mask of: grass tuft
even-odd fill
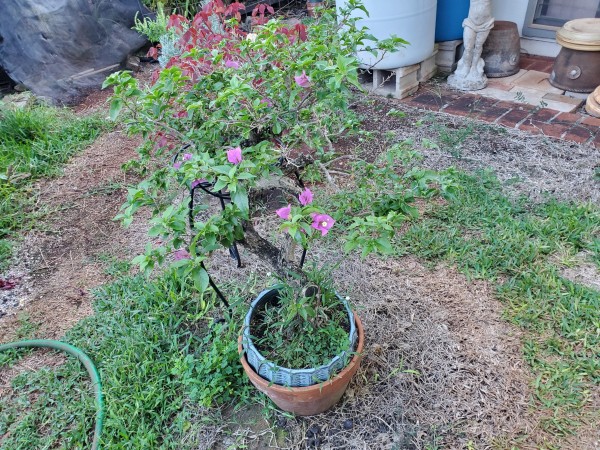
[[[443,259],[454,263],[468,276],[497,282],[499,298],[507,305],[505,314],[508,319],[525,330],[524,356],[533,371],[536,407],[549,411],[541,426],[551,435],[561,437],[573,433],[579,423],[585,422],[591,399],[590,392],[600,381],[600,295],[598,291],[563,278],[552,255],[569,249],[570,254],[585,252],[597,259],[600,230],[600,208],[589,204],[560,203],[553,200],[539,206],[530,206],[521,201],[511,201],[502,194],[499,182],[490,173],[482,173],[477,176],[458,174],[460,188],[454,199],[442,205],[430,205],[423,219],[415,222],[396,242],[398,254],[410,252],[427,259]]]
[[[189,403],[208,407],[230,402],[241,403],[251,395],[249,385],[242,373],[237,352],[237,334],[239,330],[239,315],[229,321],[217,323],[208,314],[218,314],[211,301],[197,296],[189,286],[183,286],[167,274],[150,282],[142,276],[126,277],[95,292],[95,314],[76,325],[66,336],[64,340],[80,348],[97,363],[104,389],[106,408],[103,448],[120,449],[182,449],[183,436],[191,433],[189,417],[198,411],[184,406]],[[17,449],[48,448],[86,449],[90,446],[95,411],[91,389],[84,369],[74,360],[57,368],[25,373],[12,380],[12,395],[0,402],[0,432],[3,448]]]

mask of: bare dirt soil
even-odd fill
[[[368,133],[359,138],[353,137],[341,139],[336,147],[344,149],[357,149],[366,156],[380,153],[393,142],[408,140],[424,155],[423,166],[438,170],[453,166],[469,172],[491,169],[502,183],[506,193],[514,197],[524,197],[534,202],[542,202],[551,196],[560,200],[591,202],[600,205],[600,151],[589,144],[579,144],[528,133],[462,117],[420,110],[393,99],[380,98],[370,96],[356,102],[355,110],[363,120],[362,129]]]
[[[492,287],[484,282],[470,281],[450,267],[427,267],[411,256],[396,260],[371,257],[364,261],[352,258],[345,259],[335,274],[336,283],[350,298],[367,330],[365,355],[361,368],[340,403],[327,413],[311,418],[287,418],[279,414],[267,422],[255,407],[254,415],[247,409],[224,419],[229,424],[215,429],[208,440],[205,435],[202,447],[224,449],[231,445],[248,445],[252,448],[306,448],[316,444],[323,449],[348,449],[435,448],[466,448],[470,441],[477,448],[488,448],[494,442],[502,448],[516,435],[534,430],[538,419],[528,409],[531,392],[529,386],[530,375],[522,357],[519,331],[501,318],[502,305],[494,298]],[[341,256],[326,248],[310,254],[310,259],[332,262]],[[252,255],[243,253],[243,258],[249,269],[238,270],[240,280],[252,273],[257,266]]]
[[[105,282],[108,278],[104,271],[107,258],[127,259],[140,250],[145,242],[145,228],[142,222],[126,230],[113,220],[125,198],[125,186],[132,180],[122,172],[121,165],[133,157],[139,141],[125,136],[119,129],[101,137],[66,166],[62,176],[39,184],[40,193],[39,200],[53,211],[41,229],[30,233],[24,240],[18,252],[16,260],[7,277],[18,280],[17,286],[13,290],[0,291],[2,302],[15,304],[16,308],[0,319],[0,342],[13,340],[19,325],[19,317],[27,316],[32,323],[40,325],[37,336],[47,338],[57,338],[63,335],[75,322],[92,313],[89,290]]]

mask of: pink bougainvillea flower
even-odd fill
[[[235,147],[237,148],[232,148],[227,151],[227,158],[229,162],[236,165],[242,162],[242,151],[240,147]]]
[[[261,99],[260,103],[265,104],[269,107],[273,107],[273,104],[271,100],[267,98],[262,98],[264,99]]]
[[[300,76],[295,76],[294,78],[297,85],[303,88],[309,88],[311,85],[310,79],[306,74],[304,70]]]
[[[178,112],[173,114],[173,117],[180,118],[184,118],[188,117],[188,112],[184,110]]]
[[[182,163],[180,162],[176,162],[173,164],[173,168],[176,170],[179,170],[181,167]]]
[[[300,195],[299,198],[299,202],[304,206],[308,205],[308,204],[312,203],[313,199],[313,195],[310,189],[306,188]]]
[[[225,67],[229,68],[238,69],[240,68],[240,64],[238,62],[228,59],[226,60],[225,61]]]
[[[335,223],[335,220],[327,214],[312,214],[313,222],[311,225],[312,228],[319,230],[322,234],[322,236],[325,236]]]
[[[157,142],[157,146],[161,148],[164,147],[166,147],[168,143],[166,136],[162,135],[161,135],[160,139]]]
[[[192,159],[192,154],[190,153],[184,153],[183,157],[183,161],[188,161]]]
[[[206,181],[208,180],[201,178],[203,179],[198,179],[193,181],[191,184],[191,189],[193,189],[200,185],[200,184],[208,182]]]
[[[173,255],[175,260],[177,261],[191,258],[191,256],[187,250],[183,249],[178,249],[180,250],[175,251]]]
[[[288,206],[280,208],[281,209],[276,210],[276,214],[281,218],[286,220],[291,218],[291,204],[288,205]]]

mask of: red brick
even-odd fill
[[[548,64],[552,64],[554,62],[554,58],[545,56],[538,55],[522,54],[520,57],[520,62],[527,63],[539,62],[543,62]]]
[[[495,106],[507,109],[527,110],[529,111],[533,109],[534,107],[530,105],[514,102],[504,101],[500,101],[495,104]]]
[[[570,125],[561,124],[557,123],[548,123],[532,120],[527,118],[519,127],[520,130],[525,131],[532,134],[542,134],[549,137],[556,138],[561,138],[562,135],[570,129]]]
[[[555,123],[553,122],[548,124],[542,123],[541,126],[544,135],[556,138],[561,138],[562,135],[569,130],[570,124]]]
[[[478,114],[476,118],[490,122],[494,122],[508,112],[508,110],[504,108],[490,107],[483,111]]]
[[[511,109],[516,107],[516,104],[513,102],[504,101],[500,101],[496,103],[495,106],[507,109]]]
[[[563,139],[581,143],[585,142],[589,140],[593,137],[593,133],[589,133],[591,132],[585,128],[576,125],[568,130],[567,134],[566,134]]]
[[[587,130],[590,136],[594,136],[598,133],[600,132],[600,128],[596,126],[583,123],[578,123],[580,124],[573,125],[575,126],[582,129]]]
[[[532,119],[537,121],[546,122],[550,121],[550,120],[556,116],[559,112],[555,110],[547,108],[542,108],[531,114],[532,115]]]
[[[582,116],[584,117],[582,121],[581,122],[582,124],[594,126],[600,128],[600,118],[597,118],[589,116]]]
[[[541,134],[543,133],[542,128],[543,122],[535,121],[530,120],[532,119],[528,119],[518,126],[519,130],[525,131],[531,134]]]
[[[569,113],[563,113],[565,112],[561,113],[553,119],[552,118],[552,122],[559,122],[567,124],[568,123],[574,123],[583,117],[579,114]]]
[[[494,106],[498,101],[497,99],[486,97],[480,96],[482,97],[479,97],[473,101],[473,105],[475,109],[482,110]]]
[[[543,61],[536,61],[534,62],[528,66],[528,70],[533,70],[541,72],[550,73],[552,72],[553,65],[554,64],[549,62]]]
[[[528,59],[522,58],[521,59],[519,64],[520,68],[520,69],[529,70],[530,68],[535,62]]]
[[[528,110],[523,110],[513,109],[506,114],[498,120],[498,123],[510,128],[514,128],[517,124],[530,115]]]
[[[441,111],[456,115],[467,116],[471,116],[475,115],[475,111],[476,103],[478,96],[470,94],[466,94],[448,105]]]
[[[440,97],[431,93],[417,94],[413,97],[403,100],[414,106],[428,109],[438,111],[444,104]]]

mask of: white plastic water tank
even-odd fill
[[[369,28],[371,34],[378,39],[385,39],[395,35],[409,42],[407,46],[396,52],[386,54],[381,61],[376,64],[374,68],[385,70],[398,68],[420,63],[432,55],[434,47],[437,0],[363,0],[363,4],[369,12],[368,18],[363,11],[357,10],[353,13],[355,17],[363,17],[356,25],[360,27],[365,26]],[[361,67],[366,68],[373,66],[380,58],[368,52],[359,52],[358,57],[361,62]],[[346,5],[346,0],[336,0],[337,9]]]

